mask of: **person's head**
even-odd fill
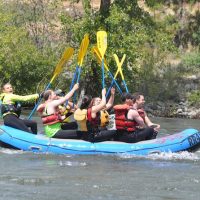
[[[50,100],[55,100],[57,96],[56,95],[54,91],[52,90],[48,90],[44,92],[43,97],[45,101]]]
[[[54,91],[57,96],[62,97],[66,95],[65,92],[60,89],[58,89]]]
[[[89,96],[85,95],[82,100],[82,102],[80,108],[81,109],[87,109],[89,106],[91,102],[92,98],[93,97]]]
[[[7,83],[3,85],[2,90],[4,93],[13,93],[13,89],[11,84],[9,83]]]
[[[133,103],[136,104],[137,104],[137,108],[142,108],[143,107],[145,102],[144,95],[141,93],[137,92],[133,94]]]
[[[123,93],[121,98],[122,102],[126,104],[131,106],[133,103],[133,99],[132,101],[133,97],[130,93]]]
[[[94,106],[99,105],[101,102],[101,98],[100,97],[96,97],[92,99],[93,104],[91,105]]]

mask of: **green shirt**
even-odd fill
[[[16,103],[17,102],[23,102],[35,100],[40,96],[37,94],[23,96],[17,95],[10,93],[3,93],[0,95],[0,99],[2,99],[2,103],[5,104],[12,104],[12,105]]]
[[[17,95],[10,93],[3,93],[1,94],[0,95],[0,99],[2,102],[2,104],[13,105],[17,102],[23,102],[35,100],[40,96],[37,94],[23,96]],[[12,114],[17,115],[15,112],[7,112],[3,114],[3,118],[4,117],[8,114]]]
[[[44,130],[45,130],[45,134],[49,137],[51,138],[52,137],[56,134],[56,132],[60,130],[61,128],[61,123],[57,122],[59,123],[57,123],[50,125],[45,125]]]

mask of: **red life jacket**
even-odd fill
[[[136,130],[138,125],[138,124],[135,120],[131,120],[127,119],[127,114],[130,109],[133,109],[129,107],[131,106],[129,106],[125,104],[121,104],[123,105],[118,105],[114,106],[115,113],[115,117],[116,129],[119,130],[125,130],[129,132],[132,132]],[[143,121],[145,117],[145,113],[144,110],[140,109],[138,111],[139,115],[143,118]]]
[[[97,127],[100,125],[100,115],[101,114],[97,113],[95,118],[92,118],[92,114],[91,116],[92,112],[92,108],[89,108],[87,111],[87,119],[91,126],[96,128]]]
[[[42,111],[42,109],[38,112],[42,112],[42,117],[41,115],[42,123],[45,125],[51,125],[62,121],[60,117],[60,116],[59,112],[53,113],[55,114],[48,115],[47,110],[46,112],[46,107],[44,107]]]
[[[42,116],[42,121],[44,125],[49,125],[57,123],[62,121],[60,118],[59,114],[58,113],[54,113],[54,114],[46,116]]]

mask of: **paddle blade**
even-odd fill
[[[68,47],[64,52],[62,56],[55,69],[54,74],[52,79],[54,79],[56,76],[60,74],[62,70],[65,63],[70,59],[74,52],[74,49],[70,47]],[[52,82],[54,80],[51,80],[51,81]]]
[[[84,57],[86,54],[89,43],[89,35],[87,34],[85,34],[83,40],[82,40],[78,56],[78,65],[81,66],[82,66],[83,61]]]
[[[101,64],[102,62],[102,58],[100,53],[97,47],[93,47],[92,49],[92,53],[94,54],[97,59],[98,63]],[[106,60],[104,57],[104,65],[107,71],[109,71],[109,68]]]
[[[117,55],[116,54],[113,55],[114,57],[117,65],[119,68],[120,64],[119,59]]]
[[[119,73],[120,72],[123,82],[124,80],[124,76],[122,72],[122,66],[126,57],[126,54],[124,54],[120,62],[119,59],[117,55],[116,54],[112,55],[114,56],[118,69]]]
[[[107,33],[104,31],[98,31],[97,34],[97,46],[100,53],[102,60],[104,57],[104,55],[106,51],[107,47]]]

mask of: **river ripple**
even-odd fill
[[[75,200],[79,199],[86,200],[99,200],[103,199],[110,200],[123,200],[128,199],[151,200],[200,199],[200,151],[193,153],[184,152],[180,153],[172,153],[156,155],[151,155],[147,157],[139,157],[127,155],[119,156],[91,155],[88,156],[68,155],[36,154],[0,148],[1,159],[0,168],[0,192],[1,190],[0,200],[31,200],[64,199]],[[167,135],[188,128],[195,128],[200,130],[200,124],[198,120],[156,118],[153,121],[160,123],[162,128],[160,136]],[[34,118],[38,121],[40,119]]]

